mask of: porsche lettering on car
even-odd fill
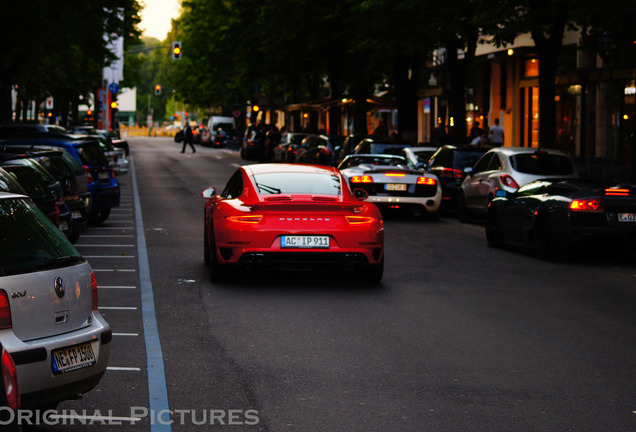
[[[375,205],[364,200],[369,196],[362,190],[352,191],[339,171],[334,167],[294,164],[254,164],[239,167],[219,196],[213,186],[202,191],[202,197],[206,199],[204,227],[204,256],[212,281],[222,278],[230,267],[270,269],[305,268],[338,268],[358,272],[363,280],[379,283],[383,275],[384,255],[384,228],[382,216]]]

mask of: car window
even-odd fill
[[[30,167],[18,165],[3,165],[3,168],[17,181],[27,192],[32,197],[39,197],[46,198],[49,194],[48,189],[42,181],[41,177]]]
[[[259,194],[310,194],[341,195],[341,185],[340,178],[336,175],[331,174],[313,173],[284,172],[282,173],[263,173],[254,176],[254,182]]]
[[[91,143],[86,143],[75,146],[76,149],[80,158],[85,165],[92,166],[107,166],[108,162],[105,155],[103,151],[97,142],[89,142]]]
[[[221,195],[223,198],[232,199],[237,198],[242,193],[243,187],[243,183],[242,176],[240,171],[236,171],[232,177],[231,177]]]
[[[503,166],[501,162],[500,156],[496,153],[494,153],[494,155],[491,160],[489,164],[488,169],[489,171],[500,170],[501,170]]]
[[[473,173],[477,173],[487,171],[494,154],[495,153],[489,153],[485,155],[474,165]]]
[[[62,232],[36,209],[32,203],[24,199],[0,200],[0,223],[2,235],[0,235],[0,275],[4,276],[32,272],[78,264],[85,261],[65,238]]]
[[[458,150],[454,152],[453,165],[444,165],[447,166],[452,166],[458,169],[462,170],[466,167],[473,167],[482,156],[484,155],[485,151],[477,151],[468,149],[470,150]]]
[[[574,173],[574,166],[571,159],[567,156],[547,153],[536,152],[534,153],[518,154],[510,157],[511,164],[515,170],[525,174],[544,175],[570,175]]]

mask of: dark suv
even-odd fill
[[[426,167],[426,170],[437,176],[440,182],[442,189],[442,201],[444,208],[455,208],[456,206],[458,191],[466,174],[464,171],[466,167],[471,167],[492,147],[460,146],[446,145],[441,147],[431,156]]]

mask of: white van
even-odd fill
[[[210,137],[210,142],[205,144],[215,147],[224,147],[231,143],[236,138],[235,134],[236,130],[234,118],[229,116],[213,116],[209,118],[207,126],[209,130],[211,138]]]

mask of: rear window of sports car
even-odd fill
[[[515,170],[525,174],[548,175],[570,175],[574,173],[574,166],[570,158],[566,156],[544,153],[530,153],[526,154],[521,154],[510,156],[511,164]]]
[[[341,184],[338,176],[329,174],[309,173],[284,172],[282,173],[266,173],[255,175],[254,180],[259,194],[313,194],[336,195],[341,195]]]

